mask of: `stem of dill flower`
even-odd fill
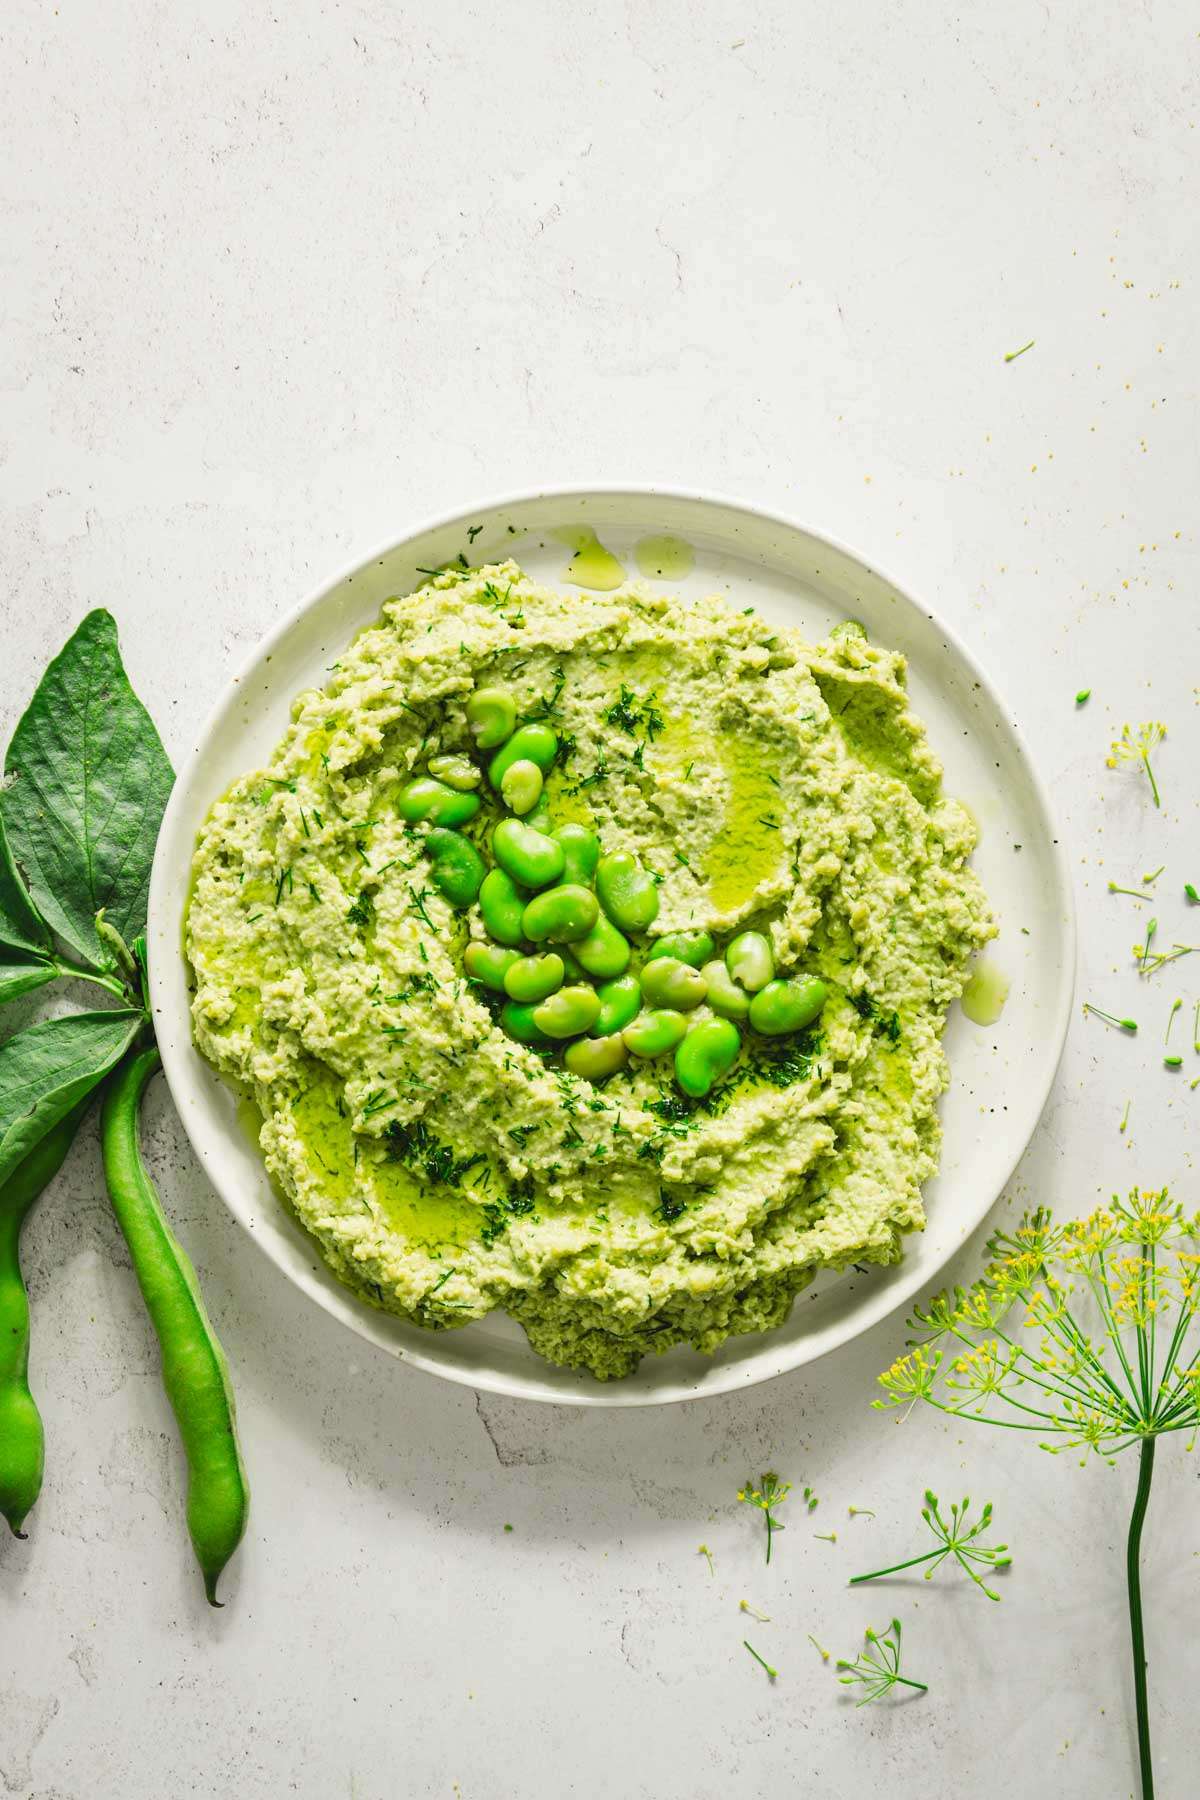
[[[848,1585],[856,1585],[896,1573],[904,1569],[922,1564],[931,1560],[939,1551],[935,1549],[890,1567],[850,1578]]]
[[[1161,802],[1157,785],[1151,766],[1148,751],[1142,750],[1142,758],[1151,787],[1155,807],[1161,808]]]
[[[1153,1800],[1154,1786],[1151,1752],[1140,1576],[1140,1549],[1143,1524],[1147,1508],[1154,1465],[1155,1436],[1145,1436],[1141,1441],[1138,1482],[1130,1525],[1127,1549],[1127,1581],[1131,1634],[1139,1761],[1143,1800]]]

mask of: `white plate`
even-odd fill
[[[179,774],[159,838],[150,894],[149,935],[154,1014],[167,1080],[186,1131],[211,1180],[236,1219],[299,1288],[362,1336],[425,1369],[477,1388],[545,1401],[602,1406],[654,1404],[712,1394],[770,1378],[833,1350],[936,1281],[940,1269],[992,1206],[1034,1130],[1060,1059],[1074,988],[1075,934],[1071,889],[1049,804],[1006,707],[954,636],[909,596],[847,551],[792,523],[732,501],[668,491],[589,488],[527,495],[480,505],[426,526],[339,576],[283,621],[225,692]],[[644,1360],[637,1375],[610,1385],[547,1364],[533,1354],[519,1328],[503,1314],[438,1334],[370,1310],[341,1286],[272,1193],[259,1156],[236,1122],[234,1098],[192,1046],[180,932],[194,841],[209,807],[236,776],[265,763],[287,726],[289,702],[301,688],[323,684],[327,666],[389,596],[412,591],[424,569],[449,561],[468,546],[474,563],[514,555],[532,576],[563,587],[569,552],[556,532],[587,524],[634,574],[633,544],[650,532],[683,536],[695,549],[695,570],[684,581],[657,583],[691,597],[715,591],[816,638],[845,616],[861,618],[873,640],[906,653],[913,704],[945,764],[947,790],[970,805],[982,828],[975,864],[1001,921],[1002,935],[990,953],[1012,982],[999,1024],[982,1030],[953,1008],[945,1039],[953,1080],[940,1108],[945,1134],[940,1174],[924,1190],[929,1224],[896,1267],[822,1278],[797,1299],[789,1322],[776,1331],[731,1339],[711,1359],[681,1348]]]

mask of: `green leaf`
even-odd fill
[[[143,1014],[132,1009],[73,1014],[41,1021],[0,1044],[0,1180],[1,1184],[41,1140],[119,1062],[145,1022]]]
[[[51,929],[93,966],[108,966],[94,928],[95,914],[102,909],[127,943],[144,927],[151,860],[173,775],[155,727],[128,682],[120,656],[115,623],[107,610],[91,611],[45,673],[14,734],[7,756],[4,808],[13,855],[41,915]]]
[[[0,1005],[53,979],[56,973],[51,940],[45,925],[38,915],[14,865],[4,828],[3,814],[0,810]]]

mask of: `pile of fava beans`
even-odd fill
[[[438,890],[458,909],[477,903],[488,938],[470,940],[463,955],[467,977],[504,999],[498,1017],[509,1036],[532,1047],[562,1046],[567,1069],[596,1083],[623,1069],[631,1058],[653,1059],[673,1053],[676,1081],[687,1095],[702,1099],[732,1067],[741,1049],[743,1030],[775,1039],[811,1026],[826,1002],[826,985],[814,974],[777,979],[770,942],[760,931],[741,931],[719,956],[713,935],[700,929],[667,933],[647,941],[635,972],[635,943],[649,932],[659,908],[657,879],[628,850],[603,851],[598,835],[580,823],[553,824],[543,800],[543,781],[559,749],[556,733],[543,721],[518,724],[513,696],[502,687],[476,689],[465,709],[477,749],[488,754],[487,779],[507,810],[491,833],[492,868],[462,830],[480,809],[481,768],[463,754],[438,755],[399,793],[398,810],[406,822],[428,826],[423,843]]]

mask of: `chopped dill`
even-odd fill
[[[436,1138],[421,1119],[407,1122],[394,1120],[386,1127],[385,1136],[389,1155],[406,1166],[424,1173],[429,1179],[442,1185],[457,1186],[467,1172],[486,1160],[482,1152],[458,1159],[450,1147]]]
[[[436,927],[425,908],[424,901],[430,897],[430,890],[425,888],[417,889],[409,883],[409,892],[415,907],[422,919],[430,929],[436,931]]]

